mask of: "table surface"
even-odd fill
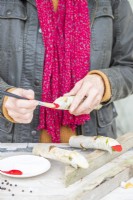
[[[118,188],[114,190],[103,198],[100,200],[120,200],[118,199],[123,200],[133,200],[133,188],[128,189],[124,189],[120,187],[118,187]],[[132,178],[128,181],[126,181],[132,183],[133,185],[133,178]]]
[[[81,196],[87,183],[94,177],[96,173],[92,173],[81,180],[73,184],[66,188],[63,181],[64,169],[63,163],[58,162],[54,161],[50,161],[51,163],[51,167],[49,171],[41,175],[35,177],[18,179],[16,178],[7,177],[2,175],[0,175],[0,187],[4,187],[7,189],[5,190],[0,190],[0,200],[11,200],[9,199],[18,200],[53,200],[81,200]],[[32,147],[36,144],[0,144],[0,159],[2,159],[6,157],[14,155],[26,154],[31,154]],[[128,189],[118,188],[105,197],[100,200],[112,200],[120,198],[122,200],[133,200],[133,189]],[[59,144],[59,146],[64,146],[68,146],[65,144]],[[131,180],[133,184],[133,179],[131,179]],[[89,199],[84,199],[87,200]]]

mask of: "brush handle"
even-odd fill
[[[4,96],[13,97],[14,98],[26,100],[30,100],[28,99],[23,97],[12,93],[0,90],[0,94],[2,94]]]

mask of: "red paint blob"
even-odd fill
[[[122,150],[122,146],[120,145],[115,145],[117,146],[112,146],[112,150],[114,151],[121,152]]]
[[[4,173],[11,175],[22,175],[24,173],[22,171],[18,170],[14,170],[4,171],[0,170],[3,174]]]
[[[55,109],[59,108],[60,107],[59,104],[54,103],[55,107]]]

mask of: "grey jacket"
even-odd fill
[[[109,102],[103,105],[103,108],[98,111],[93,111],[91,114],[91,120],[86,122],[84,126],[78,126],[77,130],[79,134],[88,135],[97,135],[97,134],[110,136],[115,138],[116,136],[115,118],[117,115],[115,108],[112,102],[121,98],[123,98],[133,93],[133,15],[130,4],[127,0],[117,0],[113,1],[109,0],[88,0],[88,3],[90,10],[92,37],[91,50],[91,70],[97,69],[102,71],[108,76],[112,90],[112,96]],[[43,45],[41,32],[40,31],[35,2],[35,0],[0,0],[0,89],[5,90],[11,87],[20,87],[35,90],[35,99],[40,99],[41,90],[42,74],[45,50]],[[38,125],[39,107],[35,111],[32,123],[26,125],[24,124],[14,124],[6,120],[3,116],[2,110],[0,116],[0,142],[39,142],[39,133],[36,129]],[[0,95],[0,107],[2,104],[3,96]]]

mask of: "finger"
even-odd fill
[[[79,106],[82,102],[85,97],[86,97],[87,91],[84,89],[88,87],[87,86],[86,84],[83,84],[81,88],[75,96],[75,97],[71,105],[69,110],[71,114],[72,113],[73,115],[74,112]]]
[[[79,115],[84,114],[88,114],[93,110],[94,110],[97,104],[98,106],[101,98],[100,95],[99,96],[97,90],[93,89],[91,91],[90,89],[89,96],[79,105],[80,106],[76,108],[78,109],[74,110],[75,111],[71,114]]]
[[[73,96],[77,94],[77,92],[81,89],[83,81],[81,80],[82,81],[78,81],[73,88],[69,93],[64,94],[64,96]]]
[[[32,118],[27,120],[24,120],[20,118],[15,118],[13,119],[16,123],[23,124],[28,124],[32,122]]]
[[[9,96],[8,99],[5,103],[4,105],[7,110],[14,109],[12,110],[16,110],[16,107],[14,102],[16,101],[12,100]]]
[[[93,108],[94,109],[98,109],[99,107],[99,109],[103,106],[99,103],[101,103],[101,97],[100,96],[98,97],[97,95],[96,99],[96,103],[94,103]]]
[[[34,106],[31,110],[31,108],[21,108],[17,107],[15,102],[9,101],[8,100],[5,104],[5,108],[6,108],[8,112],[9,110],[20,114],[24,114],[33,112],[34,108]]]
[[[20,88],[21,89],[18,89],[21,96],[31,100],[33,100],[35,95],[33,90],[30,89],[28,90]]]
[[[11,110],[10,108],[10,110],[15,112],[16,113],[20,115],[25,115],[29,113],[33,113],[34,109],[28,109],[23,108],[16,110]]]
[[[39,103],[35,100],[16,100],[16,107],[19,108],[29,109],[30,111],[30,109],[33,110],[35,109],[38,104]]]
[[[20,110],[20,109],[24,109],[27,110],[27,112],[30,112],[30,110],[33,111],[36,107],[38,104],[39,103],[35,100],[19,100],[15,99],[15,101],[13,98],[13,100],[9,98],[6,102],[5,105],[6,109],[9,110],[13,110],[17,112],[21,111]],[[25,112],[24,110],[22,112],[26,113]]]
[[[34,109],[27,109],[24,108],[20,109],[19,113],[24,115],[28,113],[31,113],[29,114],[33,113]]]
[[[89,106],[88,108],[88,98],[82,102],[79,106],[79,107],[76,108],[71,114],[72,114],[76,116],[84,114],[88,114],[92,111],[92,107]]]
[[[24,115],[21,115],[12,111],[9,111],[8,113],[10,117],[11,117],[16,121],[14,122],[23,123],[30,123],[33,117],[33,113],[28,113]]]

